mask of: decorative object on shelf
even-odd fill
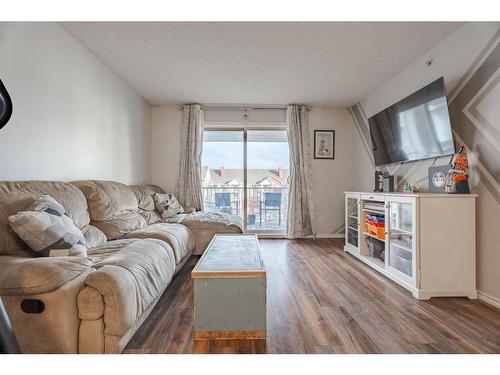
[[[1,79],[0,80],[0,129],[1,129],[6,125],[10,118],[12,114],[12,102],[9,94]]]
[[[314,159],[334,159],[335,153],[335,130],[314,130]]]
[[[375,187],[374,192],[382,192],[383,190],[383,180],[384,180],[383,176],[383,172],[381,171],[376,170],[375,173]]]
[[[449,173],[450,165],[443,165],[441,166],[433,166],[428,168],[428,186],[429,192],[434,193],[444,193],[445,191],[446,181]]]
[[[383,180],[383,192],[394,192],[395,190],[395,176],[391,175],[387,175],[389,176],[385,176]]]
[[[406,182],[405,183],[403,186],[403,192],[408,193],[412,193],[417,192],[417,190],[416,186],[411,184],[412,183]]]
[[[445,185],[445,191],[449,193],[464,194],[469,194],[470,190],[468,182],[468,161],[467,152],[463,144],[459,151],[455,156],[454,160],[448,174]]]

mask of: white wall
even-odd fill
[[[467,23],[424,54],[398,74],[371,92],[359,103],[365,117],[365,124],[361,123],[357,126],[367,126],[366,119],[387,107],[391,105],[443,75],[448,93],[449,94],[453,92],[461,78],[482,50],[498,29],[498,23]],[[372,162],[365,155],[358,159],[354,154],[353,159],[354,166],[359,172],[359,176],[355,178],[354,190],[373,190],[373,176],[375,169]],[[426,189],[427,179],[423,179],[427,174],[428,168],[433,161],[432,159],[408,164],[401,168],[404,176],[407,170],[411,172],[406,177],[411,184],[419,181],[418,188]],[[362,150],[362,140],[358,133],[356,140],[358,146],[353,146]],[[449,161],[448,157],[437,160],[436,165],[445,164]],[[427,60],[432,60],[431,66],[426,65]],[[372,176],[368,180],[362,176]]]
[[[481,53],[499,30],[500,23],[467,23],[394,77],[386,82],[363,99],[360,104],[365,113],[365,117],[369,117],[429,83],[440,76],[444,76],[449,100],[453,95],[463,77]],[[479,195],[476,208],[477,212],[476,228],[477,232],[477,283],[481,296],[490,297],[489,301],[495,303],[500,307],[500,275],[498,271],[500,263],[500,231],[498,231],[498,218],[500,218],[500,205],[483,182],[479,180],[471,159],[472,166],[471,170],[473,191]],[[427,169],[432,160],[411,163],[404,167],[407,180],[412,184],[427,176]],[[362,175],[373,175],[374,168],[366,153],[365,157],[353,159],[354,168]],[[353,179],[360,189],[367,188],[368,181],[362,182],[360,177]],[[355,149],[363,150],[362,139],[358,134],[355,138]],[[433,62],[429,68],[424,62],[431,58]],[[426,187],[426,178],[420,186],[424,191]],[[435,164],[443,164],[449,162],[449,157],[444,160]],[[373,181],[368,188],[373,189]],[[482,145],[472,145],[480,148]],[[357,125],[367,126],[366,123]]]
[[[375,169],[364,144],[363,145],[360,133],[356,131],[353,137],[353,142],[351,152],[352,184],[349,190],[352,191],[362,191],[366,192],[373,191],[374,187],[374,175]]]
[[[181,148],[181,139],[182,111],[177,110],[177,106],[152,106],[152,183],[161,186],[166,192],[176,192],[178,178]]]
[[[341,232],[344,225],[344,197],[343,192],[351,190],[353,174],[351,152],[354,143],[353,139],[356,131],[352,118],[348,110],[343,108],[314,107],[309,114],[311,149],[313,148],[314,130],[327,129],[335,129],[335,160],[324,160],[312,159],[313,178],[312,183],[315,214],[318,235],[321,236]]]
[[[12,96],[14,108],[11,120],[0,132],[0,180],[47,179],[51,180],[106,179],[130,183],[151,182],[151,110],[149,105],[133,90],[57,23],[4,23],[0,24],[0,76]]]
[[[353,144],[353,137],[356,131],[351,117],[347,109],[340,108],[314,107],[309,114],[311,137],[311,147],[313,147],[313,133],[315,129],[336,129],[336,143],[335,160],[313,160],[312,164],[313,172],[313,192],[318,233],[322,235],[328,235],[339,232],[344,223],[344,208],[343,191],[350,189],[353,175],[351,165],[351,151]],[[153,135],[153,183],[158,184],[168,191],[176,191],[180,153],[182,112],[177,110],[176,106],[155,106],[152,111]],[[241,118],[241,114],[233,113],[222,114],[221,120],[229,124],[235,124],[235,118]],[[215,113],[207,113],[206,117],[212,123],[217,122]],[[273,111],[270,118],[272,122],[277,122],[281,117]],[[256,113],[250,117],[265,121],[261,113]]]
[[[421,88],[443,75],[448,93],[452,92],[460,79],[498,29],[500,23],[476,23],[472,22],[466,24],[450,35],[446,39],[424,54],[398,74],[377,88],[364,98],[361,103],[367,117],[371,116]],[[428,60],[432,60],[431,67],[424,64]]]

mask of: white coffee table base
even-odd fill
[[[216,235],[192,272],[194,285],[194,339],[248,338],[261,339],[266,338],[266,273],[260,252],[257,235]]]

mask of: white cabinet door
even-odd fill
[[[351,194],[346,194],[346,212],[345,225],[346,225],[345,232],[345,244],[352,249],[359,249],[359,233],[360,229],[359,220],[359,195]]]
[[[417,258],[416,250],[417,248],[416,237],[417,233],[416,228],[416,198],[394,197],[386,197],[386,207],[387,211],[386,222],[386,229],[387,233],[386,240],[386,266],[389,272],[413,286],[416,286],[417,274],[416,262]]]

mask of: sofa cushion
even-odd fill
[[[184,208],[180,204],[174,194],[170,193],[165,194],[155,193],[154,195],[155,207],[160,213],[163,219],[168,218],[184,212]]]
[[[154,210],[155,211],[148,211],[140,209],[139,210],[140,215],[145,219],[145,220],[148,225],[163,222],[163,219],[161,215],[158,211]]]
[[[93,266],[97,269],[86,278],[85,284],[97,290],[104,298],[104,314],[105,334],[121,336],[127,332],[150,306],[156,302],[170,282],[175,272],[175,259],[173,251],[169,245],[163,241],[152,239],[125,239],[110,242],[88,251],[94,261]],[[79,301],[80,304],[85,303],[84,299]]]
[[[65,209],[53,198],[44,193],[40,198],[35,201],[29,208],[14,215],[9,216],[8,220],[11,227],[28,246],[40,256],[87,256],[87,250],[85,238],[80,230],[66,213]]]
[[[99,229],[96,227],[91,225],[87,225],[82,231],[86,241],[88,249],[89,248],[93,248],[99,246],[103,244],[107,241],[105,234]]]
[[[181,223],[189,228],[193,233],[196,242],[194,254],[202,254],[215,234],[236,233],[243,233],[243,226],[242,219],[238,216],[221,212],[197,211],[188,214],[184,213],[167,219],[165,220],[171,223]]]
[[[143,216],[136,212],[128,212],[116,216],[109,220],[105,221],[92,221],[92,224],[102,231],[105,235],[108,240],[112,240],[119,239],[123,237],[128,233],[132,231],[137,230],[147,225],[146,221]]]
[[[71,182],[82,191],[86,198],[88,203],[88,208],[90,215],[91,221],[105,221],[124,213],[138,210],[138,202],[135,195],[129,186],[118,182],[110,181],[87,180],[83,181],[77,181]]]
[[[143,216],[145,220],[148,225],[157,223],[162,222],[161,214],[156,210],[154,200],[154,193],[164,193],[164,191],[159,187],[155,185],[134,185],[130,187],[134,193],[138,201],[139,213]]]
[[[118,239],[131,231],[139,229],[147,224],[144,218],[138,213],[138,201],[134,193],[130,187],[119,182],[107,181],[92,181],[76,181],[72,183],[82,191],[87,200],[92,224],[104,232],[108,240]]]
[[[11,295],[32,295],[50,292],[58,288],[82,274],[87,273],[91,271],[92,262],[90,258],[76,257],[66,257],[48,258],[44,257],[36,258],[2,256],[0,263],[0,295],[6,296]]]
[[[157,193],[164,194],[165,192],[159,186],[155,185],[134,185],[130,187],[135,195],[138,201],[138,206],[140,210],[151,211],[156,211],[154,199],[154,194]]]
[[[8,217],[28,208],[38,198],[43,194],[48,194],[52,197],[64,207],[68,215],[80,230],[89,224],[90,218],[87,209],[87,201],[81,191],[71,184],[62,182],[46,181],[4,181],[0,183],[0,255],[7,255],[28,256],[33,254],[27,245],[12,231],[8,222]]]
[[[195,242],[193,234],[189,228],[181,224],[158,223],[158,224],[149,225],[136,231],[128,233],[126,238],[155,238],[167,242],[172,247],[175,256],[176,264],[180,263],[182,259],[191,254],[195,246]]]

